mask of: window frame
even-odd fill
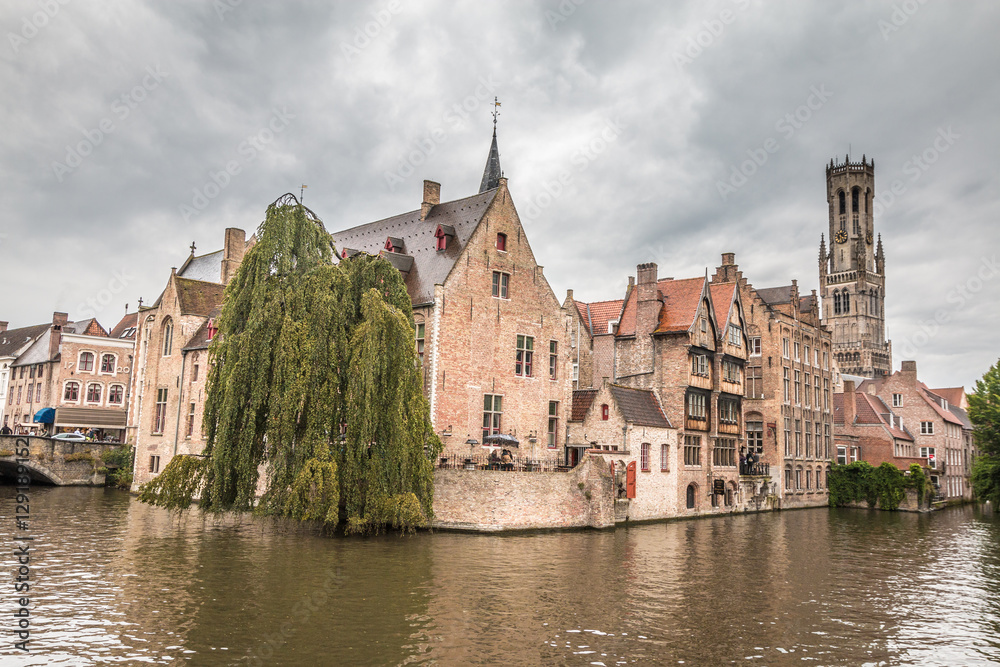
[[[489,436],[501,433],[502,424],[503,402],[504,395],[484,393],[483,408],[483,419],[482,434],[484,439]]]
[[[100,369],[97,373],[104,375],[113,375],[116,373],[117,363],[117,354],[106,352],[102,352],[101,355]],[[111,360],[110,370],[105,370],[105,362],[109,357]]]
[[[509,299],[509,288],[510,274],[502,271],[492,271],[491,297],[495,298],[504,299]]]
[[[123,405],[124,401],[124,385],[119,383],[115,383],[110,385],[109,384],[107,395],[107,405]],[[116,390],[118,399],[117,401],[112,400]]]
[[[64,383],[63,398],[62,402],[67,403],[80,403],[80,394],[81,382],[74,380],[69,380]],[[73,388],[73,397],[68,396],[71,385]]]
[[[96,361],[96,356],[95,352],[88,350],[81,350],[78,355],[77,362],[77,370],[80,372],[95,373]]]
[[[522,334],[516,334],[515,360],[514,367],[514,376],[528,378],[533,377],[533,345],[534,337]]]

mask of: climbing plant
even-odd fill
[[[870,507],[878,507],[885,510],[897,510],[908,488],[916,489],[919,504],[923,505],[925,497],[929,498],[932,491],[928,480],[922,468],[917,464],[911,464],[907,475],[890,463],[884,462],[876,468],[866,461],[856,461],[846,465],[834,465],[828,477],[829,504],[833,506],[842,506],[864,502]]]
[[[387,260],[363,254],[333,264],[331,239],[313,213],[288,194],[271,205],[257,233],[257,240],[227,287],[216,336],[210,346],[211,360],[204,417],[206,442],[200,505],[209,511],[249,510],[336,525],[342,512],[352,532],[375,532],[388,525],[408,530],[425,524],[431,515],[434,459],[442,447],[432,430],[415,357],[411,303],[400,274]],[[171,496],[167,488],[150,489],[143,499],[155,503]]]
[[[975,392],[968,394],[969,409],[968,416],[974,427],[974,437],[979,453],[973,463],[971,473],[974,493],[980,502],[991,502],[994,508],[1000,506],[1000,361],[991,367],[976,384]]]

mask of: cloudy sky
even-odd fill
[[[824,166],[832,159],[875,157],[878,200],[876,223],[887,254],[887,327],[895,359],[917,358],[922,378],[933,386],[971,385],[1000,355],[997,157],[1000,153],[1000,5],[990,2],[759,2],[755,0],[674,3],[546,2],[278,2],[227,0],[192,2],[9,0],[1,6],[0,248],[4,269],[0,316],[14,327],[48,321],[54,309],[112,326],[141,297],[150,304],[196,242],[199,254],[220,248],[225,227],[256,228],[268,203],[306,183],[305,202],[334,230],[419,208],[423,178],[440,181],[445,201],[476,193],[490,143],[492,99],[500,98],[499,140],[502,166],[537,257],[560,299],[570,287],[583,300],[618,298],[637,263],[656,261],[662,276],[700,276],[730,250],[755,287],[799,282],[801,290],[817,288],[818,239],[827,228]]]

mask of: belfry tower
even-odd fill
[[[848,155],[843,163],[830,162],[826,169],[830,248],[828,253],[825,237],[821,237],[819,256],[819,280],[823,303],[823,321],[831,331],[833,353],[841,372],[866,377],[876,377],[892,373],[891,344],[885,337],[884,312],[885,283],[884,276],[884,255],[880,234],[876,240],[873,215],[874,193],[874,161],[851,162]]]

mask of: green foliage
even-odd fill
[[[105,450],[101,455],[101,460],[111,468],[102,468],[109,482],[117,488],[130,489],[133,479],[133,466],[134,448],[124,445],[110,450]]]
[[[203,484],[205,475],[208,469],[208,461],[201,457],[180,455],[173,457],[169,463],[156,478],[140,487],[138,499],[142,502],[153,504],[172,510],[183,510],[188,508]]]
[[[226,288],[224,305],[218,320],[219,333],[210,345],[211,358],[204,421],[207,441],[202,506],[209,511],[241,510],[323,521],[328,526],[336,525],[342,507],[352,532],[376,532],[386,525],[408,530],[425,525],[432,513],[433,463],[442,446],[433,432],[415,358],[411,303],[400,273],[385,259],[361,254],[333,265],[331,238],[310,211],[287,196],[272,205],[236,275]],[[259,471],[266,470],[265,494],[256,504]]]
[[[877,468],[864,461],[856,461],[846,465],[834,465],[828,477],[829,503],[833,506],[842,506],[863,502],[870,507],[878,507],[885,510],[896,510],[905,496],[906,489],[913,488],[917,490],[918,500],[923,505],[925,495],[929,497],[931,490],[930,484],[922,468],[917,464],[911,464],[908,476],[890,463],[884,462]]]
[[[968,414],[974,426],[974,435],[979,453],[973,464],[971,473],[974,493],[981,502],[991,502],[995,508],[1000,506],[1000,362],[992,366],[976,384],[975,392],[968,394],[969,407]]]
[[[85,461],[94,463],[96,460],[93,454],[90,450],[85,450],[87,451],[73,453],[65,456],[64,460],[68,462]]]

